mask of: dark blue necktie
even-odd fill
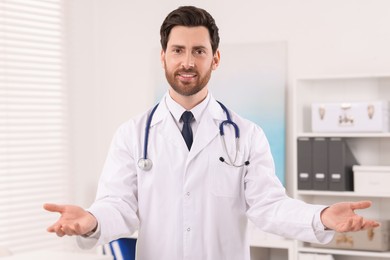
[[[193,116],[192,112],[188,111],[186,111],[182,114],[181,118],[184,124],[182,130],[182,135],[185,141],[188,148],[188,150],[190,150],[192,145],[193,139],[193,135],[191,127],[191,121],[193,120]]]

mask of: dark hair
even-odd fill
[[[180,25],[189,27],[204,26],[208,29],[211,41],[211,46],[214,55],[218,48],[219,42],[219,38],[218,27],[216,26],[214,18],[206,11],[203,9],[192,6],[182,6],[168,14],[161,26],[160,31],[161,40],[160,38],[161,45],[163,50],[166,51],[168,41],[170,33],[173,27]]]

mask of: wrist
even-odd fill
[[[98,227],[98,222],[96,218],[93,214],[88,211],[86,212],[90,215],[91,219],[91,221],[95,224],[92,226],[94,226],[91,230],[87,232],[82,235],[84,237],[89,237],[95,233],[97,231]]]
[[[97,222],[95,226],[93,229],[86,233],[81,236],[85,237],[89,237],[95,233],[98,227],[98,226]]]

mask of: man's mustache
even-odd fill
[[[176,71],[176,74],[185,73],[193,73],[197,74],[197,70],[196,70],[192,68],[188,69],[181,69]]]

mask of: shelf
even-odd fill
[[[303,196],[324,196],[353,197],[369,197],[376,198],[374,197],[381,198],[390,198],[390,194],[382,194],[362,193],[358,193],[351,191],[326,191],[306,190],[299,190],[298,189],[297,194]]]
[[[316,133],[308,132],[298,133],[297,137],[335,137],[354,138],[390,138],[390,133],[386,132],[387,133]]]
[[[296,244],[294,240],[286,239],[253,239],[253,237],[250,241],[251,253],[252,256],[252,252],[256,252],[256,248],[269,249],[283,250],[287,250],[287,259],[285,256],[280,259],[285,259],[292,260],[296,259],[296,248],[295,246]],[[260,255],[256,256],[250,259],[265,259],[263,253]]]
[[[315,103],[339,103],[347,101],[352,102],[360,102],[372,100],[390,100],[390,75],[368,75],[330,75],[317,77],[309,75],[299,79],[295,82],[293,101],[294,108],[293,116],[294,128],[292,141],[293,171],[294,188],[293,193],[296,198],[309,203],[329,205],[338,201],[372,200],[375,205],[364,210],[364,214],[373,219],[390,219],[390,192],[384,190],[380,192],[365,192],[364,190],[350,191],[314,190],[298,190],[298,158],[304,168],[299,170],[313,173],[313,166],[304,159],[313,154],[313,146],[309,147],[305,156],[298,156],[298,138],[312,139],[317,138],[342,138],[347,142],[348,146],[358,163],[348,163],[349,165],[356,164],[364,166],[382,166],[389,165],[390,151],[390,132],[355,132],[350,128],[339,129],[340,132],[312,132],[313,125],[311,105]],[[384,252],[361,250],[336,249],[310,246],[306,243],[300,241],[296,243],[295,250],[302,253],[327,254],[335,255],[335,259],[345,260],[350,259],[390,259],[390,251]],[[321,150],[325,163],[319,168],[326,173],[329,168],[329,153],[330,149],[326,148]],[[317,163],[322,159],[317,152],[315,159]],[[337,163],[332,153],[332,162]]]
[[[390,252],[377,252],[365,251],[351,250],[331,249],[318,248],[306,247],[302,247],[298,248],[299,253],[300,252],[315,253],[320,253],[338,255],[358,256],[369,257],[386,258],[390,258]]]
[[[389,74],[364,74],[366,75],[357,74],[359,75],[353,74],[349,75],[311,75],[303,76],[298,79],[298,81],[316,81],[335,80],[345,80],[347,79],[352,80],[373,79],[377,80],[378,79],[388,79],[390,78]]]
[[[294,241],[293,240],[285,239],[252,239],[250,242],[250,246],[253,247],[273,248],[280,249],[292,249],[294,245]]]

